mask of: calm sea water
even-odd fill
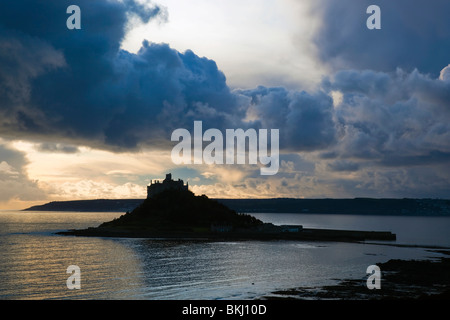
[[[450,247],[450,217],[420,217],[290,214],[253,214],[264,221],[279,224],[301,224],[305,227],[364,230],[391,231],[397,234],[397,241],[393,244],[410,244],[424,247],[401,247],[376,244],[288,241],[196,242],[159,241],[144,239],[94,238],[59,236],[54,233],[61,230],[91,227],[118,217],[122,213],[38,212],[0,211],[0,299],[220,299],[248,299],[261,298],[276,290],[305,286],[317,286],[334,283],[341,278],[365,278],[367,266],[392,259],[420,259],[440,256],[439,253],[429,251],[425,246],[437,246]],[[77,265],[81,271],[81,289],[67,289],[66,280],[71,275],[65,272],[70,265]]]

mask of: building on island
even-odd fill
[[[180,190],[188,190],[188,183],[184,184],[183,180],[179,179],[177,181],[173,180],[172,181],[172,177],[171,173],[167,173],[169,174],[166,174],[166,178],[161,182],[159,180],[151,181],[149,186],[147,186],[147,198],[150,198],[157,194],[161,192],[169,189]]]

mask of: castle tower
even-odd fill
[[[168,173],[162,183],[157,180],[153,183],[152,179],[151,182],[149,186],[147,186],[147,199],[152,197],[157,194],[161,192],[169,189],[178,190],[188,190],[188,184],[184,185],[184,184],[183,180],[179,179],[176,181],[172,180],[172,176],[171,173]]]

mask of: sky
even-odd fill
[[[144,198],[150,179],[163,179],[167,172],[188,182],[192,192],[215,198],[346,198],[363,197],[386,198],[450,198],[450,41],[449,2],[445,0],[426,1],[422,0],[302,0],[194,0],[186,1],[164,0],[17,0],[0,2],[0,209],[19,209],[51,201],[108,198]],[[264,176],[255,164],[175,164],[170,156],[174,144],[170,136],[177,127],[193,132],[194,121],[202,121],[204,128],[229,129],[279,129],[280,166],[277,174]],[[66,23],[71,14],[65,11],[71,4],[80,7],[81,29],[68,29]],[[368,29],[366,21],[372,14],[365,12],[370,5],[379,6],[381,29]]]

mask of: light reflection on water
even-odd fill
[[[363,278],[368,265],[386,261],[391,258],[405,259],[429,256],[434,254],[423,249],[347,243],[283,241],[200,242],[157,241],[146,239],[123,239],[72,237],[54,235],[55,231],[74,228],[83,228],[97,225],[120,215],[119,213],[87,213],[17,212],[0,212],[0,299],[248,299],[261,297],[275,290],[303,286],[317,286],[331,283],[338,279],[349,277]],[[78,265],[81,270],[81,290],[69,290],[66,286],[67,277],[66,268],[70,265]],[[289,219],[292,224],[292,217],[278,215],[271,219]]]

